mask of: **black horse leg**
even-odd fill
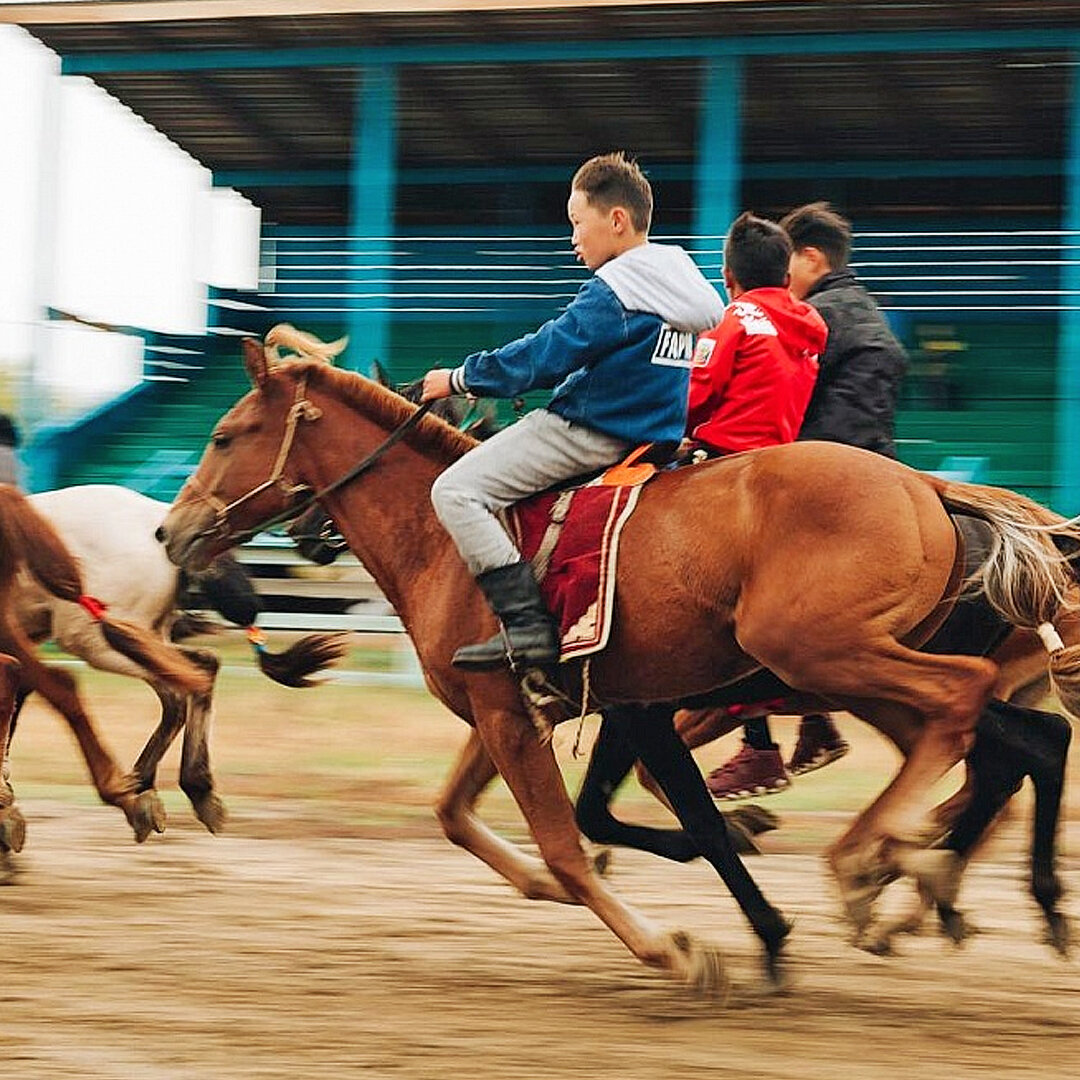
[[[661,787],[694,846],[716,869],[765,946],[767,973],[775,982],[779,977],[779,961],[784,941],[792,926],[765,898],[734,849],[724,820],[707,789],[700,771],[688,748],[675,730],[672,707],[661,706],[622,706],[608,711],[606,722],[615,726]]]
[[[605,718],[601,722],[575,807],[577,824],[582,833],[594,843],[618,845],[642,850],[678,862],[687,862],[699,857],[699,851],[684,829],[665,829],[625,824],[610,812],[610,803],[617,789],[632,769],[639,754],[623,734],[623,725]]]
[[[965,858],[1006,803],[1019,788],[1025,776],[1032,777],[1036,801],[1032,849],[1032,893],[1046,916],[1051,943],[1063,955],[1068,947],[1068,926],[1056,906],[1062,892],[1055,868],[1057,830],[1071,728],[1062,716],[993,700],[981,714],[976,728],[976,739],[967,761],[972,773],[973,789],[972,799],[955,821],[943,846]],[[938,905],[938,914],[947,932],[958,941],[965,933],[963,917],[949,905]]]
[[[1031,887],[1033,896],[1043,912],[1047,923],[1049,943],[1063,956],[1068,955],[1069,929],[1065,915],[1056,909],[1063,890],[1056,873],[1056,843],[1068,752],[1072,734],[1069,722],[1058,714],[1013,706],[1013,710],[1021,714],[1009,730],[1029,748],[1030,765],[1028,770],[1035,792],[1035,809],[1031,848],[1032,870]]]

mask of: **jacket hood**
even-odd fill
[[[823,350],[826,333],[823,319],[812,305],[795,298],[786,287],[766,287],[748,291],[733,302],[737,309],[739,305],[753,305],[761,310],[775,329],[781,342],[785,344],[792,355],[802,355],[808,350],[815,355]]]
[[[720,321],[724,310],[724,302],[717,290],[711,285],[684,249],[676,245],[664,245],[648,242],[631,249],[600,267],[596,273],[613,291],[626,310],[650,312],[657,315],[676,330],[698,333],[710,328]]]

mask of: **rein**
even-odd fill
[[[289,483],[284,475],[284,466],[291,449],[300,420],[315,421],[322,416],[321,410],[306,398],[306,376],[298,382],[294,402],[287,415],[282,442],[269,477],[263,482],[227,504],[203,488],[191,476],[187,483],[195,489],[197,496],[215,506],[215,521],[197,535],[196,540],[220,535],[232,546],[245,542],[261,532],[301,515],[327,495],[343,487],[373,467],[379,459],[408,433],[432,407],[433,401],[424,402],[374,450],[344,474],[302,500],[242,531],[229,531],[229,518],[232,511],[269,488],[278,487],[288,499],[304,491],[312,491],[309,485]]]

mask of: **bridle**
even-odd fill
[[[298,381],[293,403],[286,416],[283,438],[270,473],[267,479],[227,504],[201,485],[192,475],[183,486],[192,491],[197,500],[209,503],[214,509],[215,515],[213,523],[194,537],[196,541],[212,537],[223,539],[229,548],[245,542],[262,531],[300,516],[327,495],[339,489],[373,467],[388,450],[405,436],[431,408],[433,401],[424,402],[374,450],[342,476],[315,492],[308,484],[290,482],[285,473],[285,466],[293,445],[299,424],[302,420],[313,422],[321,417],[323,411],[306,398],[307,378],[306,372]],[[231,529],[230,515],[239,507],[271,488],[278,488],[289,504],[285,509],[244,530]],[[305,492],[311,493],[299,501],[294,501]]]

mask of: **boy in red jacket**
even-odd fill
[[[795,298],[788,289],[791,242],[781,226],[747,212],[737,217],[725,241],[723,279],[730,301],[719,324],[699,337],[692,363],[687,434],[692,444],[715,454],[726,454],[794,441],[799,431],[817,376],[819,359],[828,337],[825,322],[811,305]]]
[[[789,289],[792,243],[786,231],[775,223],[744,213],[733,223],[725,243],[724,284],[731,301],[719,325],[699,338],[691,373],[688,433],[693,443],[711,453],[724,454],[794,441],[800,430],[817,379],[819,360],[824,352],[829,331],[821,315],[809,304],[795,297]],[[722,768],[709,775],[708,786],[716,797],[780,791],[790,784],[781,755],[766,727],[761,737],[759,727],[746,726],[744,749]]]

